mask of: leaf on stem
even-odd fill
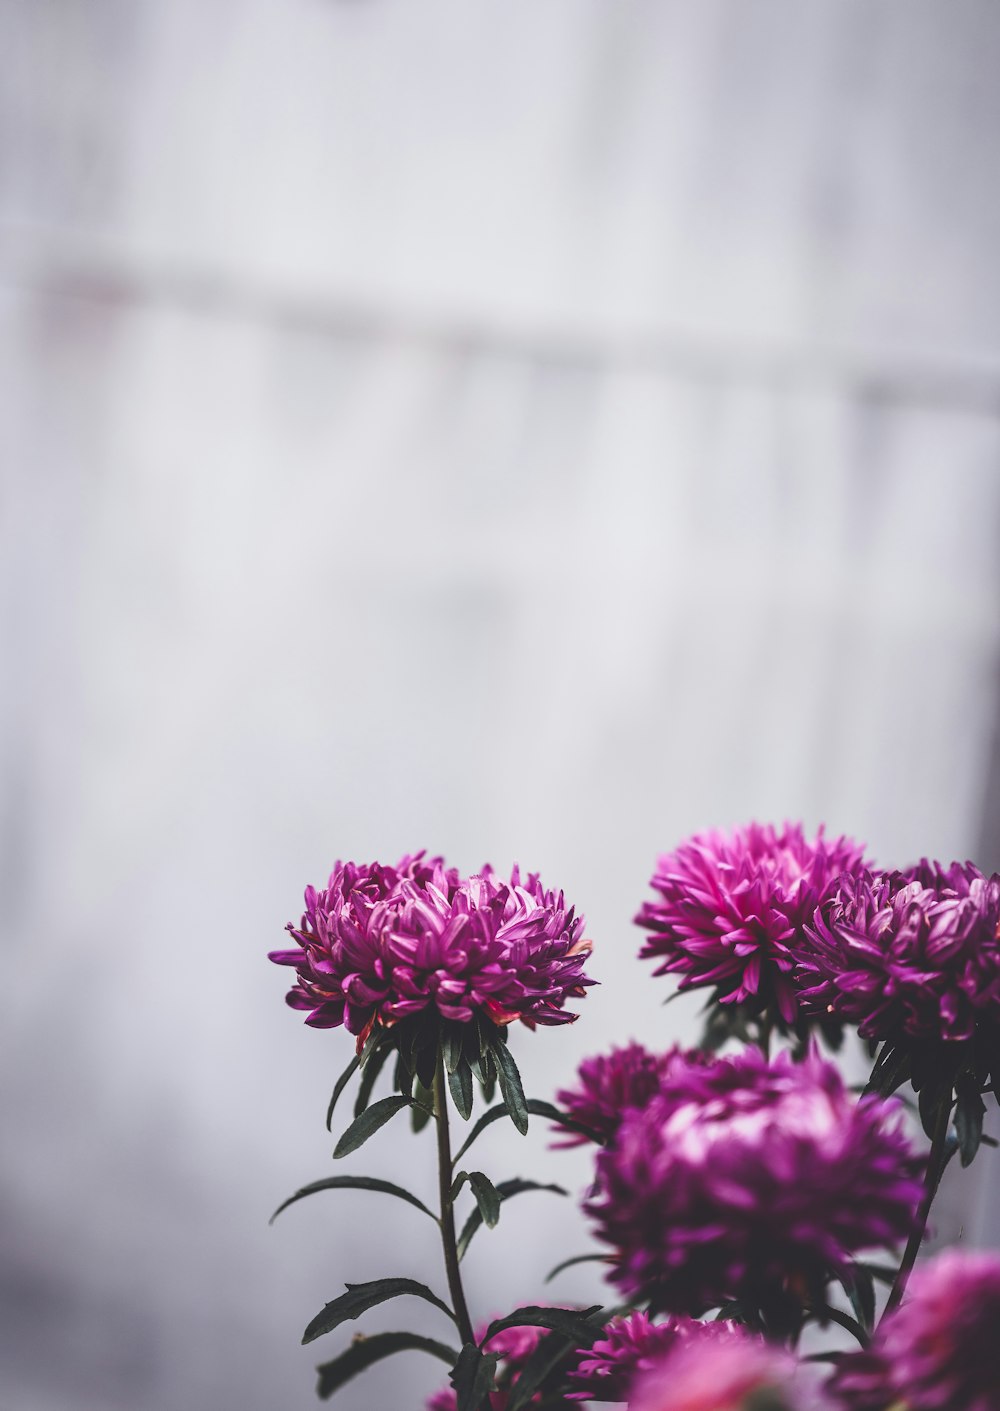
[[[974,1074],[960,1074],[956,1084],[957,1101],[955,1115],[955,1124],[961,1163],[964,1168],[970,1165],[977,1152],[983,1136],[983,1121],[986,1110]]]
[[[871,1271],[861,1264],[855,1264],[850,1270],[841,1274],[839,1279],[849,1300],[856,1319],[866,1334],[870,1334],[875,1326],[876,1305],[874,1277]]]
[[[390,1120],[401,1108],[411,1105],[412,1099],[399,1095],[393,1095],[376,1102],[357,1117],[346,1130],[338,1141],[333,1153],[334,1158],[338,1159],[360,1148],[370,1137]]]
[[[496,1388],[495,1371],[498,1359],[498,1353],[485,1354],[473,1342],[463,1346],[449,1379],[456,1393],[457,1411],[479,1411],[486,1396]]]
[[[566,1115],[550,1103],[536,1099],[527,1099],[525,1105],[529,1114],[541,1116],[558,1124],[567,1130],[576,1132],[599,1144],[603,1144],[604,1137],[585,1125]],[[488,1127],[509,1113],[505,1103],[499,1103],[484,1112],[473,1126],[472,1130],[453,1158],[453,1164],[457,1162]]]
[[[528,1112],[520,1076],[516,1063],[505,1041],[498,1036],[493,1039],[492,1050],[495,1059],[499,1084],[503,1101],[514,1125],[523,1136],[528,1131]]]
[[[302,1199],[317,1192],[334,1189],[362,1189],[394,1195],[422,1211],[433,1219],[438,1219],[429,1208],[415,1196],[400,1186],[382,1179],[359,1176],[336,1176],[322,1179],[305,1186],[283,1202],[274,1212],[269,1223],[273,1223],[279,1214],[293,1204]]]
[[[553,1268],[545,1277],[544,1282],[548,1283],[561,1272],[570,1267],[588,1262],[600,1262],[606,1264],[609,1256],[597,1253],[590,1253],[572,1257],[562,1261]]]
[[[604,1314],[592,1326],[586,1340],[581,1337],[568,1337],[563,1333],[553,1331],[548,1333],[541,1339],[523,1365],[508,1395],[505,1405],[506,1411],[520,1411],[529,1404],[548,1376],[575,1352],[591,1345],[603,1330]]]
[[[337,1102],[350,1078],[360,1065],[360,1056],[356,1055],[351,1061],[336,1082],[328,1108],[326,1118],[327,1131],[331,1130],[332,1117]]]
[[[512,1327],[534,1326],[547,1329],[573,1340],[580,1339],[588,1345],[595,1332],[593,1324],[588,1321],[591,1316],[601,1310],[601,1305],[593,1305],[586,1309],[568,1309],[531,1305],[525,1305],[506,1316],[491,1321],[480,1343],[481,1347],[498,1333]]]
[[[483,1172],[475,1171],[470,1173],[469,1180],[480,1213],[487,1226],[491,1228],[495,1227],[500,1218],[501,1197],[493,1184]]]
[[[307,1326],[302,1339],[303,1344],[307,1344],[338,1326],[345,1321],[355,1319],[368,1310],[387,1300],[404,1295],[418,1296],[435,1305],[455,1321],[455,1316],[451,1309],[425,1285],[412,1279],[395,1277],[358,1284],[346,1284],[347,1293],[326,1305]]]
[[[421,1350],[439,1358],[450,1366],[454,1365],[459,1355],[455,1350],[426,1337],[407,1332],[385,1332],[369,1336],[358,1334],[347,1349],[335,1359],[318,1367],[317,1395],[322,1399],[327,1399],[355,1376],[377,1362],[400,1351]]]
[[[471,1116],[473,1100],[473,1086],[472,1073],[468,1061],[460,1057],[455,1070],[448,1073],[448,1082],[450,1091],[457,1110],[462,1118],[467,1121]]]
[[[358,1117],[367,1108],[375,1084],[392,1050],[388,1044],[384,1044],[379,1048],[373,1051],[368,1059],[363,1063],[361,1080],[354,1108],[354,1116]]]
[[[552,1184],[545,1184],[515,1178],[511,1180],[499,1182],[494,1189],[501,1202],[521,1193],[531,1191],[548,1191],[565,1196],[569,1193],[562,1187]],[[470,1214],[457,1241],[457,1253],[460,1261],[463,1257],[473,1237],[484,1221],[480,1208],[478,1206]]]

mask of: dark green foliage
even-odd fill
[[[364,1061],[361,1080],[354,1108],[355,1117],[359,1116],[367,1108],[375,1083],[392,1051],[391,1047],[386,1043],[373,1050],[368,1058]]]
[[[382,1099],[369,1107],[356,1118],[342,1135],[335,1148],[333,1155],[338,1159],[358,1149],[377,1131],[383,1126],[402,1108],[411,1105],[412,1099],[398,1094]]]
[[[552,1269],[546,1276],[544,1282],[548,1283],[561,1272],[569,1267],[588,1262],[599,1262],[605,1265],[608,1261],[608,1256],[596,1253],[590,1253],[576,1256],[563,1260]]]
[[[377,1178],[354,1176],[336,1176],[319,1180],[300,1189],[280,1205],[271,1217],[271,1223],[283,1211],[293,1204],[307,1196],[326,1190],[347,1189],[360,1189],[390,1194],[409,1203],[435,1220],[438,1218],[419,1199],[403,1188],[390,1182]]]
[[[565,1196],[569,1193],[562,1187],[552,1184],[543,1184],[516,1178],[498,1183],[494,1189],[501,1202],[527,1191],[548,1191]],[[470,1214],[457,1241],[458,1259],[462,1259],[473,1237],[484,1221],[481,1210],[478,1206]]]
[[[359,1068],[361,1060],[359,1055],[354,1057],[340,1076],[334,1088],[327,1112],[326,1119],[327,1131],[331,1129],[332,1116],[337,1102],[344,1088],[354,1073]]]
[[[407,1332],[385,1332],[368,1336],[357,1334],[347,1349],[338,1357],[318,1367],[317,1395],[322,1399],[327,1399],[355,1376],[377,1362],[400,1351],[422,1350],[453,1366],[459,1355],[454,1349],[428,1338]]]
[[[589,1345],[595,1334],[595,1329],[588,1319],[600,1311],[600,1305],[594,1305],[584,1310],[555,1308],[545,1306],[525,1305],[515,1310],[510,1314],[491,1322],[480,1342],[482,1346],[498,1333],[508,1328],[528,1326],[546,1328],[583,1345]]]
[[[500,1217],[501,1198],[497,1190],[487,1176],[478,1170],[469,1174],[469,1181],[476,1200],[478,1209],[487,1226],[491,1228],[495,1227]]]
[[[959,1154],[962,1166],[967,1167],[975,1157],[982,1139],[985,1108],[980,1092],[979,1083],[974,1073],[960,1073],[956,1081],[956,1093],[957,1097],[955,1120]]]
[[[495,1353],[484,1354],[474,1343],[464,1344],[449,1380],[456,1393],[458,1411],[478,1411],[487,1395],[496,1388],[495,1371],[499,1355]]]
[[[435,1305],[455,1321],[453,1311],[425,1285],[412,1279],[399,1277],[382,1279],[359,1284],[346,1284],[347,1293],[325,1305],[323,1309],[308,1325],[302,1339],[304,1345],[339,1326],[344,1321],[355,1319],[371,1308],[390,1299],[405,1295],[415,1295]]]
[[[850,1271],[840,1276],[840,1281],[847,1295],[856,1319],[866,1334],[870,1334],[875,1326],[876,1303],[873,1272],[863,1265],[855,1264]]]
[[[505,1040],[497,1036],[492,1043],[492,1051],[495,1061],[502,1100],[511,1119],[518,1131],[523,1135],[528,1131],[528,1112],[520,1076],[517,1066]]]

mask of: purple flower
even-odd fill
[[[654,1054],[638,1043],[633,1042],[623,1048],[613,1048],[609,1053],[584,1060],[578,1070],[578,1086],[558,1091],[557,1100],[567,1114],[607,1141],[612,1139],[627,1111],[644,1105],[660,1091],[673,1069],[690,1067],[709,1060],[696,1050],[686,1052],[676,1047],[663,1054]],[[588,1139],[585,1135],[563,1130],[556,1145],[567,1147],[585,1143]]]
[[[824,1012],[857,1025],[862,1037],[897,1042],[905,1038],[957,1041],[972,1039],[979,1024],[1000,1024],[1000,874],[987,878],[969,863],[945,867],[924,861],[908,872],[866,872],[842,878],[837,889],[820,905],[799,958],[800,1001],[809,1012]]]
[[[603,1336],[579,1356],[568,1377],[579,1389],[569,1393],[569,1400],[619,1401],[627,1399],[631,1385],[638,1375],[648,1371],[680,1340],[695,1340],[706,1356],[711,1357],[720,1341],[733,1337],[744,1338],[743,1332],[728,1322],[703,1323],[689,1317],[670,1317],[655,1323],[643,1312],[635,1312],[627,1316],[616,1318],[606,1325]]]
[[[806,838],[801,825],[787,824],[779,831],[770,825],[752,823],[729,834],[715,831],[697,835],[659,860],[651,885],[660,896],[644,904],[635,922],[652,933],[639,954],[644,958],[663,958],[655,974],[679,973],[681,990],[713,985],[720,1004],[749,1003],[756,1013],[773,1007],[782,1022],[793,1025],[797,1014],[795,988],[791,978],[804,925],[837,877],[844,872],[855,873],[863,864],[863,847],[846,837],[827,842],[822,826],[813,841]]]
[[[884,1411],[893,1406],[905,1407],[907,1411],[995,1411],[1000,1393],[1000,1256],[994,1253],[964,1253],[949,1249],[916,1269],[911,1276],[903,1304],[881,1323],[869,1351],[845,1355],[830,1381],[829,1390],[848,1411]]]
[[[818,1393],[809,1381],[807,1372],[792,1355],[735,1329],[710,1349],[703,1347],[701,1338],[680,1339],[655,1368],[636,1380],[629,1402],[629,1411],[752,1411],[819,1411],[822,1404]]]
[[[488,868],[466,880],[440,858],[406,856],[394,867],[337,862],[324,891],[307,888],[302,923],[287,927],[298,948],[270,953],[276,963],[295,967],[299,974],[286,999],[292,1007],[308,1011],[307,1023],[321,1028],[343,1025],[362,1042],[376,1024],[387,1027],[432,1007],[444,1018],[466,1024],[479,1012],[501,1026],[520,1018],[526,1025],[567,1023],[578,1017],[563,1008],[570,997],[581,996],[593,981],[581,973],[591,946],[583,936],[584,920],[566,907],[563,895],[544,889],[535,873],[522,878],[516,866],[508,882]]]
[[[829,1277],[846,1270],[857,1251],[896,1244],[909,1235],[922,1192],[913,1155],[901,1131],[899,1104],[868,1097],[855,1102],[834,1066],[811,1054],[798,1066],[784,1053],[771,1063],[750,1048],[738,1056],[679,1068],[647,1106],[627,1113],[614,1143],[597,1154],[597,1192],[584,1207],[596,1222],[598,1237],[614,1249],[611,1278],[630,1296],[649,1301],[654,1308],[695,1314],[738,1297],[765,1310],[787,1309],[790,1298],[818,1300]]]

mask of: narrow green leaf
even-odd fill
[[[410,1105],[412,1100],[404,1096],[394,1095],[376,1102],[355,1119],[340,1138],[333,1152],[334,1158],[338,1159],[358,1149],[396,1113],[402,1108]]]
[[[473,1100],[473,1086],[471,1070],[469,1064],[464,1058],[460,1058],[455,1070],[448,1075],[449,1088],[456,1108],[462,1118],[467,1121],[471,1116]]]
[[[455,1201],[463,1186],[469,1179],[469,1173],[463,1170],[455,1176],[451,1187],[450,1196],[453,1203]]]
[[[528,1112],[551,1120],[567,1130],[576,1132],[599,1144],[603,1144],[604,1137],[590,1128],[563,1113],[549,1102],[536,1099],[527,1099],[525,1104]],[[464,1143],[460,1147],[452,1160],[455,1165],[478,1138],[488,1127],[508,1114],[505,1103],[498,1103],[481,1115],[474,1125]]]
[[[454,1073],[463,1055],[463,1035],[460,1029],[456,1026],[445,1024],[441,1036],[441,1049],[446,1071],[449,1075]]]
[[[381,1303],[398,1296],[411,1295],[420,1297],[439,1308],[455,1322],[455,1315],[426,1285],[408,1278],[387,1278],[360,1284],[346,1284],[347,1293],[325,1305],[323,1309],[308,1325],[302,1339],[303,1344],[307,1344],[348,1320],[352,1320]]]
[[[480,1213],[487,1226],[491,1228],[495,1227],[500,1218],[501,1197],[493,1184],[483,1172],[475,1171],[470,1173],[469,1180]]]
[[[415,1104],[411,1116],[411,1125],[414,1133],[418,1133],[432,1120],[434,1100],[432,1091],[425,1088],[419,1079],[415,1079],[413,1095]]]
[[[585,1310],[556,1308],[531,1305],[525,1305],[507,1316],[491,1322],[480,1342],[481,1347],[498,1333],[509,1328],[527,1326],[541,1327],[556,1332],[569,1339],[581,1339],[586,1346],[592,1341],[595,1330],[592,1324],[587,1321],[590,1316],[600,1310],[601,1305],[594,1305]]]
[[[420,1350],[438,1358],[450,1366],[454,1365],[459,1355],[455,1350],[429,1338],[407,1332],[385,1332],[368,1336],[357,1334],[350,1345],[341,1355],[317,1368],[318,1375],[317,1394],[320,1399],[327,1399],[355,1376],[377,1362],[400,1351]]]
[[[354,1116],[358,1117],[367,1108],[375,1084],[392,1050],[388,1044],[384,1044],[379,1048],[374,1050],[363,1064],[361,1080],[354,1108]]]
[[[298,1190],[295,1194],[284,1201],[275,1211],[269,1223],[273,1223],[279,1214],[293,1204],[307,1196],[326,1190],[345,1189],[360,1189],[390,1194],[403,1200],[422,1211],[433,1219],[437,1219],[433,1212],[416,1197],[403,1188],[390,1182],[376,1178],[357,1176],[335,1176],[316,1181]]]
[[[552,1184],[543,1184],[516,1178],[498,1183],[494,1189],[502,1202],[518,1194],[531,1191],[547,1191],[565,1196],[569,1193],[560,1186]],[[458,1258],[462,1259],[473,1237],[484,1221],[478,1205],[470,1214],[457,1241]]]
[[[867,1334],[874,1329],[876,1309],[876,1303],[873,1274],[861,1265],[855,1264],[852,1269],[840,1276],[840,1281],[850,1302],[857,1321]]]
[[[337,1102],[350,1078],[360,1065],[360,1055],[356,1055],[351,1061],[336,1082],[328,1108],[326,1118],[327,1131],[331,1130],[332,1117]]]
[[[933,1141],[934,1137],[938,1110],[940,1103],[950,1102],[950,1090],[943,1090],[938,1083],[927,1082],[921,1087],[918,1098],[918,1107],[920,1119],[925,1135]]]
[[[486,1396],[496,1388],[495,1371],[498,1359],[498,1353],[485,1354],[474,1344],[470,1343],[463,1346],[449,1379],[456,1393],[457,1411],[479,1411]]]
[[[962,1167],[970,1165],[978,1150],[982,1138],[983,1120],[986,1110],[980,1094],[978,1083],[974,1074],[962,1073],[956,1083],[956,1097],[955,1126]]]
[[[521,1411],[531,1403],[533,1397],[548,1377],[564,1362],[578,1350],[590,1345],[601,1334],[602,1326],[593,1326],[586,1342],[581,1338],[570,1338],[558,1332],[549,1332],[543,1336],[523,1365],[512,1386],[505,1402],[505,1411]]]
[[[492,1051],[496,1062],[498,1077],[502,1098],[513,1123],[522,1136],[528,1131],[528,1112],[518,1067],[505,1041],[498,1040],[493,1043]]]
[[[609,1256],[595,1253],[575,1256],[562,1261],[553,1268],[546,1276],[544,1282],[548,1283],[561,1272],[570,1267],[588,1262],[598,1262],[606,1264]]]

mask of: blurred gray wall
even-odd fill
[[[662,1009],[631,924],[657,854],[700,826],[788,816],[856,833],[888,864],[928,854],[1000,866],[996,794],[1000,484],[1000,12],[990,0],[546,0],[23,0],[0,0],[0,471],[2,476],[4,933],[0,1401],[12,1411],[267,1411],[312,1407],[315,1348],[297,1347],[301,1327],[348,1280],[405,1272],[442,1283],[429,1226],[368,1196],[322,1196],[265,1225],[283,1196],[331,1169],[324,1103],[351,1050],[345,1035],[308,1032],[282,1002],[285,977],[263,959],[335,857],[386,858],[426,845],[466,869],[520,859],[587,911],[600,981],[574,1029],[515,1039],[530,1091],[548,1097],[584,1054],[635,1035],[655,1044],[693,1031],[692,1007]],[[539,1283],[559,1254],[587,1247],[574,1203],[527,1196],[468,1257],[477,1317],[526,1301],[601,1296],[596,1279]],[[403,1358],[341,1396],[343,1411],[419,1407],[438,1370]],[[483,1146],[488,1170],[585,1184],[587,1167],[532,1135]],[[985,1161],[950,1196],[945,1233],[999,1239]],[[382,1134],[352,1166],[433,1187],[429,1149]],[[365,1320],[367,1328],[438,1324],[400,1303]]]

